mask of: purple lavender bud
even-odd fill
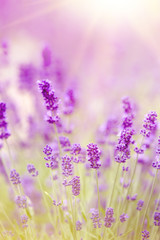
[[[80,221],[76,221],[76,230],[79,231],[82,229],[82,223]]]
[[[160,160],[158,160],[152,163],[152,167],[159,169],[160,169]]]
[[[71,154],[78,155],[79,155],[81,151],[81,147],[80,144],[73,144],[71,148]]]
[[[27,222],[28,222],[28,218],[25,214],[21,216],[21,221],[23,228],[24,228],[28,227]]]
[[[133,150],[138,154],[143,154],[144,152],[145,151],[141,148],[137,148],[137,147]]]
[[[160,212],[155,212],[154,215],[154,225],[156,226],[160,226]]]
[[[55,112],[58,108],[59,101],[57,97],[55,96],[55,92],[53,90],[51,86],[50,81],[46,80],[41,80],[43,81],[38,81],[39,88],[43,96],[47,110],[49,110]]]
[[[145,137],[150,137],[151,133],[152,133],[156,130],[157,126],[157,113],[152,111],[151,112],[147,114],[144,120],[143,129],[139,132]]]
[[[100,151],[97,145],[92,143],[91,143],[87,145],[88,149],[87,150],[88,157],[88,161],[90,161],[90,167],[96,169],[97,169],[101,166],[100,157]]]
[[[52,154],[52,150],[54,150],[48,145],[46,145],[46,148],[45,146],[43,151],[46,156],[47,154],[47,156]]]
[[[53,205],[58,206],[62,205],[62,202],[61,201],[57,202],[55,201],[57,200],[53,200]]]
[[[156,151],[157,154],[160,155],[160,137],[159,135],[158,141],[158,145]]]
[[[135,201],[137,198],[137,194],[136,194],[131,197],[131,201]]]
[[[131,116],[127,116],[123,118],[123,122],[122,125],[123,129],[130,128],[132,127],[133,123],[133,117]]]
[[[95,228],[99,227],[97,228],[101,228],[102,225],[100,221],[101,221],[101,219],[99,215],[99,211],[98,210],[93,208],[93,209],[90,210],[91,214],[92,212],[92,217],[91,218],[93,223],[93,227]]]
[[[53,169],[57,169],[58,167],[58,162],[55,157],[56,156],[52,156],[44,159],[48,161],[50,161],[45,164],[47,168],[51,168],[53,171]]]
[[[59,139],[60,143],[62,147],[62,148],[66,148],[67,146],[67,148],[71,146],[70,142],[68,138],[64,136],[60,136]]]
[[[80,194],[80,177],[78,176],[74,176],[72,180],[71,179],[72,187],[72,193],[75,197],[76,196]]]
[[[137,204],[137,208],[135,208],[139,211],[141,211],[144,204],[144,201],[143,200],[139,200]]]
[[[27,167],[28,172],[34,177],[38,176],[38,172],[34,166],[33,164],[28,164]]]
[[[127,220],[128,216],[127,214],[123,213],[124,214],[120,215],[120,220],[121,222],[125,222]]]
[[[15,201],[18,207],[21,208],[27,208],[27,200],[26,196],[17,196]]]
[[[18,174],[14,168],[12,171],[11,169],[10,176],[10,180],[11,180],[13,184],[20,184],[21,182],[19,172]]]
[[[71,158],[69,156],[65,155],[66,156],[62,157],[62,174],[67,177],[73,174],[73,165],[71,161]]]
[[[0,102],[0,139],[7,139],[10,135],[10,133],[9,133],[7,128],[8,124],[6,120],[6,104],[2,102]]]
[[[142,232],[142,240],[149,240],[150,235],[149,231],[145,230],[143,231]]]
[[[113,208],[107,208],[104,221],[104,225],[106,228],[110,228],[111,227],[113,222],[115,222],[115,218],[113,217],[114,213],[114,212]]]
[[[57,124],[55,125],[59,124],[60,119],[58,115],[52,116],[51,117],[50,113],[47,113],[46,117],[45,115],[45,119],[48,123],[53,124]]]
[[[122,130],[121,135],[120,133],[120,138],[118,139],[118,143],[115,147],[115,161],[119,163],[125,163],[127,159],[130,159],[130,144],[134,144],[134,140],[133,142],[132,137],[135,133],[136,132],[132,129],[128,129],[130,128]]]
[[[124,167],[123,165],[122,170],[124,171],[128,171],[129,169],[128,165],[127,167]]]
[[[131,114],[133,110],[132,104],[129,98],[130,97],[124,97],[122,100],[123,108],[125,113],[127,114]]]

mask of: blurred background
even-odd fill
[[[15,88],[17,87],[19,72],[19,66],[22,64],[33,64],[35,68],[42,66],[42,56],[45,48],[49,49],[52,60],[56,69],[59,81],[63,82],[63,86],[67,87],[74,82],[78,87],[81,99],[80,103],[91,115],[91,119],[101,113],[108,114],[111,109],[116,108],[116,104],[121,101],[122,97],[127,95],[134,99],[141,107],[145,112],[151,109],[159,111],[158,103],[160,99],[160,61],[159,57],[160,51],[160,14],[159,16],[160,2],[156,0],[79,0],[20,0],[17,5],[17,0],[0,0],[0,31],[1,55],[0,82],[7,85],[10,83],[10,94],[15,95]],[[36,82],[40,75],[33,80]]]

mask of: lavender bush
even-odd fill
[[[128,97],[122,98],[122,114],[119,119],[108,119],[105,124],[97,129],[92,129],[92,141],[87,144],[83,141],[87,130],[84,126],[83,138],[79,140],[77,134],[79,126],[77,125],[74,129],[70,129],[69,125],[74,122],[75,118],[74,114],[78,109],[77,101],[74,88],[64,93],[57,88],[53,89],[54,83],[46,79],[39,80],[32,90],[32,98],[36,92],[39,103],[44,106],[43,111],[35,106],[35,116],[33,116],[32,125],[27,131],[28,135],[22,143],[21,137],[15,138],[16,134],[12,129],[11,136],[8,130],[13,128],[12,123],[8,124],[10,108],[10,102],[0,102],[0,109],[1,166],[1,209],[0,214],[1,218],[0,231],[1,239],[99,239],[155,239],[159,239],[160,214],[159,173],[160,165],[159,156],[160,152],[159,148],[160,142],[158,136],[159,132],[158,117],[156,112],[152,111],[145,116],[142,124],[135,122],[136,116],[136,108]],[[38,130],[45,126],[43,134]],[[14,143],[8,141],[10,137],[14,138]],[[34,120],[38,114],[38,123]]]
[[[63,70],[53,59],[51,49],[46,45],[41,52],[41,64],[20,64],[17,69],[17,90],[26,98],[28,105],[23,100],[21,108],[19,98],[17,104],[7,92],[8,84],[1,86],[0,117],[0,179],[1,183],[0,216],[0,239],[32,239],[89,240],[93,239],[124,240],[160,240],[160,196],[159,189],[160,149],[159,116],[155,111],[148,112],[143,121],[138,110],[138,106],[129,96],[118,100],[116,114],[113,109],[113,116],[107,115],[107,121],[103,115],[98,122],[91,121],[86,123],[83,118],[87,115],[84,105],[80,103],[80,88],[74,83],[66,84]]]

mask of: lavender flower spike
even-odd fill
[[[10,132],[9,134],[7,127],[8,124],[6,120],[6,104],[2,102],[0,102],[0,139],[6,139],[10,136]]]
[[[91,142],[88,146],[87,144],[88,150],[87,148],[88,158],[89,158],[88,161],[90,161],[90,167],[96,169],[97,169],[101,166],[100,159],[100,150],[99,150],[97,145],[92,143]]]
[[[20,178],[19,173],[18,174],[14,168],[12,171],[11,169],[10,176],[10,180],[11,180],[13,184],[20,184],[21,182]]]

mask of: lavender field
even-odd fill
[[[151,1],[111,0],[102,1],[94,0],[78,1],[68,0],[21,0],[0,0],[0,188],[0,240],[94,240],[160,240],[160,108],[160,18],[159,14],[160,4],[158,0]]]

